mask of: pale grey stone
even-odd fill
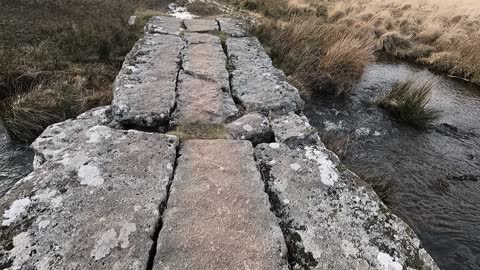
[[[125,125],[143,128],[156,129],[163,129],[168,125],[171,113],[175,104],[175,92],[177,75],[180,67],[180,53],[185,45],[180,36],[146,33],[137,43],[127,57],[118,75],[114,85],[114,98],[112,104],[113,113],[115,120]]]
[[[177,18],[165,16],[153,16],[145,26],[145,32],[150,33],[177,35],[181,35],[180,34],[183,29],[182,28],[182,20]]]
[[[244,37],[248,36],[248,32],[247,30],[248,28],[245,22],[245,21],[239,19],[228,17],[218,17],[217,20],[220,26],[220,30],[225,33],[232,37]]]
[[[158,270],[177,269],[199,269],[206,270],[229,269],[287,270],[286,249],[283,237],[274,215],[270,211],[270,205],[253,157],[253,149],[251,143],[247,141],[217,140],[191,140],[184,143],[172,187],[167,209],[164,216],[164,225],[159,235],[157,252],[154,269]]]
[[[236,106],[230,93],[229,80],[229,75],[226,69],[226,56],[222,48],[220,40],[218,37],[208,34],[188,33],[184,36],[188,44],[183,53],[183,70],[180,74],[178,82],[177,93],[176,109],[173,115],[172,126],[177,125],[200,124],[220,124],[233,117],[238,113]]]
[[[194,124],[219,124],[223,123],[228,119],[234,117],[238,112],[235,104],[232,98],[228,92],[223,92],[217,83],[213,81],[198,78],[181,72],[179,77],[178,88],[177,106],[172,118],[171,126],[178,126]]]
[[[56,133],[51,128],[48,132],[54,136],[50,144],[55,150],[43,164],[35,169],[31,174],[18,182],[0,201],[0,264],[8,269],[145,269],[153,243],[152,237],[159,220],[159,205],[165,202],[167,195],[167,186],[172,177],[178,139],[172,136],[134,131],[115,130],[102,125],[86,126],[82,131],[78,128],[86,119],[65,122],[57,127]],[[66,141],[60,146],[63,137]],[[47,140],[44,135],[42,141]]]
[[[285,115],[279,116],[273,119],[271,123],[275,136],[277,142],[284,143],[290,146],[305,145],[317,144],[321,143],[317,130],[309,124],[308,120],[304,115],[300,116],[293,112],[292,112]]]
[[[218,31],[218,24],[215,20],[207,19],[186,19],[188,20],[184,20],[184,23],[188,32],[193,32],[202,33],[209,32]]]
[[[281,71],[273,67],[272,62],[257,39],[248,37],[249,38],[228,38],[226,44],[229,55],[230,65],[233,69],[231,72],[232,77],[231,82],[233,96],[240,101],[247,111],[252,112],[261,112],[265,114],[271,112],[275,112],[286,113],[292,111],[298,111],[303,109],[304,103],[299,94],[298,90],[287,82],[285,74]]]
[[[272,128],[268,119],[264,116],[260,114],[256,113],[251,113],[242,117],[227,125],[228,131],[231,138],[237,140],[247,140],[251,141],[253,145],[258,145],[256,144],[263,143],[272,142],[274,139]]]
[[[418,265],[422,265],[422,269],[438,269],[435,263],[422,247],[420,241],[410,227],[389,211],[367,184],[342,166],[335,155],[321,146],[307,146],[293,150],[283,143],[257,145],[255,152],[256,158],[268,187],[270,198],[274,200],[274,208],[281,221],[282,227],[293,262],[293,269],[330,269],[345,270],[356,269],[360,270],[409,269],[418,269]]]

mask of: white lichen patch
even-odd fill
[[[297,163],[292,163],[294,164],[290,164],[290,168],[295,171],[297,171],[302,167]]]
[[[31,205],[32,201],[28,198],[22,198],[24,199],[20,199],[13,202],[9,209],[6,210],[3,215],[4,221],[3,219],[2,225],[4,226],[8,226],[24,213],[25,213],[27,208]]]
[[[401,270],[403,269],[402,265],[398,262],[394,260],[391,256],[385,253],[381,252],[379,252],[377,256],[377,259],[379,264],[382,268],[380,269],[387,270]]]
[[[104,181],[103,177],[101,177],[101,172],[97,167],[90,165],[82,165],[78,171],[78,175],[81,181],[80,183],[83,185],[94,186],[98,186],[103,185]]]
[[[91,253],[91,255],[95,260],[99,260],[105,257],[110,254],[110,251],[118,245],[118,242],[117,235],[114,229],[110,229],[102,234],[99,239],[97,239],[95,246]]]
[[[87,143],[98,143],[105,139],[107,139],[111,137],[112,135],[112,131],[110,128],[103,126],[94,126],[87,131],[87,134],[88,138]]]
[[[30,258],[31,249],[31,237],[29,231],[23,232],[13,237],[13,248],[10,252],[9,259],[12,260],[12,266],[8,269],[15,270],[22,269],[22,265]]]
[[[247,125],[243,125],[243,127],[242,127],[245,131],[249,132],[253,130],[253,127],[251,125],[245,124]]]
[[[276,149],[280,148],[280,144],[278,143],[270,143],[269,146],[274,149]]]
[[[138,229],[134,223],[127,222],[122,225],[117,238],[117,232],[113,229],[103,232],[97,240],[94,248],[91,252],[91,256],[96,260],[99,260],[109,255],[112,249],[113,249],[120,245],[122,249],[128,248],[130,244],[129,238],[131,233],[136,231]]]
[[[369,128],[365,128],[361,127],[363,128],[359,128],[355,130],[355,136],[358,137],[367,136],[369,135],[371,130]]]
[[[339,123],[337,124],[327,120],[323,122],[325,130],[328,131],[332,131],[344,129],[344,125],[345,125],[344,121],[339,121]]]
[[[119,242],[122,249],[123,248],[124,249],[128,247],[130,243],[129,240],[129,235],[133,232],[135,232],[137,228],[135,223],[130,223],[128,222],[124,224],[120,230],[119,236],[118,239]]]
[[[173,3],[169,4],[169,14],[174,17],[176,18],[183,19],[193,19],[197,17],[189,12],[187,10],[185,7],[180,6],[176,5],[178,4]]]
[[[334,164],[330,158],[326,153],[311,146],[304,147],[306,151],[305,156],[307,159],[315,161],[318,165],[319,170],[320,174],[320,179],[322,183],[329,186],[333,186],[338,180],[339,176]]]
[[[38,226],[40,229],[44,229],[48,227],[48,224],[49,226],[51,222],[49,221],[51,220],[43,220],[39,222]]]

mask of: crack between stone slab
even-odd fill
[[[170,111],[169,118],[170,119],[166,129],[168,131],[172,129],[174,125],[173,116],[175,112],[177,109],[177,103],[179,96],[178,92],[180,73],[184,70],[183,67],[183,54],[187,47],[187,42],[183,36],[179,36],[183,42],[185,44],[184,45],[180,51],[179,54],[178,70],[177,71],[175,83],[175,99],[174,104],[171,109]],[[181,24],[184,24],[183,20]]]
[[[231,64],[231,60],[228,52],[228,48],[226,42],[226,38],[225,40],[221,39],[221,43],[223,51],[226,57],[226,67],[225,67],[228,73],[229,86],[230,90],[229,93],[233,100],[238,110],[240,115],[243,115],[246,110],[245,106],[241,103],[241,102],[233,93],[233,87],[232,82],[233,78],[232,69],[234,69],[233,65]],[[216,20],[216,21],[218,25],[220,33],[221,31],[221,25],[219,20]],[[227,39],[229,38],[228,36]]]
[[[149,252],[149,256],[146,267],[146,270],[152,270],[154,266],[155,258],[157,251],[157,247],[159,235],[163,227],[164,223],[164,214],[168,206],[168,202],[170,195],[171,189],[178,165],[178,161],[180,157],[180,146],[181,145],[177,146],[175,160],[172,174],[166,187],[166,195],[163,201],[161,201],[158,208],[159,214],[158,220],[157,220],[153,234],[150,236],[153,242],[151,248]]]
[[[282,203],[279,197],[272,188],[270,184],[273,180],[270,173],[271,169],[271,166],[258,160],[256,156],[253,155],[265,186],[265,192],[267,193],[271,207],[271,212],[273,212],[277,218],[284,237],[288,252],[287,255],[288,265],[290,270],[307,270],[314,269],[318,264],[318,263],[310,252],[305,252],[301,237],[295,230],[293,223],[293,221],[285,211],[286,205]]]

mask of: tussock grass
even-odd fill
[[[360,177],[366,182],[366,183],[370,185],[377,195],[382,201],[384,204],[389,205],[391,201],[391,197],[393,193],[394,189],[393,188],[393,182],[385,177],[386,176],[378,175],[364,175]]]
[[[374,44],[373,39],[369,33],[363,33],[361,28],[357,28],[354,32],[348,27],[339,26],[332,24],[327,24],[315,17],[294,17],[286,21],[282,21],[266,19],[256,26],[254,32],[266,47],[275,64],[288,74],[314,92],[329,92],[337,95],[349,93],[352,87],[361,76],[366,65],[373,61]]]
[[[112,84],[124,58],[140,35],[143,25],[128,26],[127,21],[137,8],[145,4],[138,1],[96,0],[47,0],[43,1],[27,0],[1,1],[0,6],[0,77],[0,119],[11,139],[23,143],[32,141],[49,125],[80,113],[93,107],[110,103],[112,94]]]
[[[351,143],[350,136],[348,135],[344,135],[331,131],[330,131],[321,135],[321,140],[324,144],[326,148],[333,152],[343,161],[347,159],[349,151],[350,141]]]
[[[378,105],[386,110],[400,122],[419,128],[423,128],[427,127],[436,121],[441,116],[441,112],[429,107],[428,104],[435,82],[431,80],[423,81],[408,80],[406,81],[395,83],[389,93],[377,100]]]
[[[440,71],[472,81],[480,84],[480,56],[478,52],[480,39],[480,2],[469,0],[448,1],[444,0],[427,0],[423,1],[407,0],[367,0],[363,1],[349,0],[335,1],[329,12],[329,21],[341,25],[350,25],[358,23],[363,23],[375,33],[377,46],[377,50],[386,52],[395,56],[410,59],[434,68]]]

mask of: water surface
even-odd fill
[[[328,132],[350,137],[349,153],[344,163],[360,175],[382,175],[393,184],[390,208],[411,226],[418,234],[426,248],[442,269],[480,269],[480,91],[479,87],[443,76],[435,75],[425,69],[400,62],[389,60],[382,60],[368,67],[351,97],[316,97],[306,98],[307,106],[305,113],[313,125],[319,129],[321,133]],[[429,130],[417,130],[397,123],[385,112],[374,104],[375,98],[386,92],[394,82],[416,76],[420,78],[434,77],[437,82],[430,103],[432,107],[443,111],[442,117]]]

